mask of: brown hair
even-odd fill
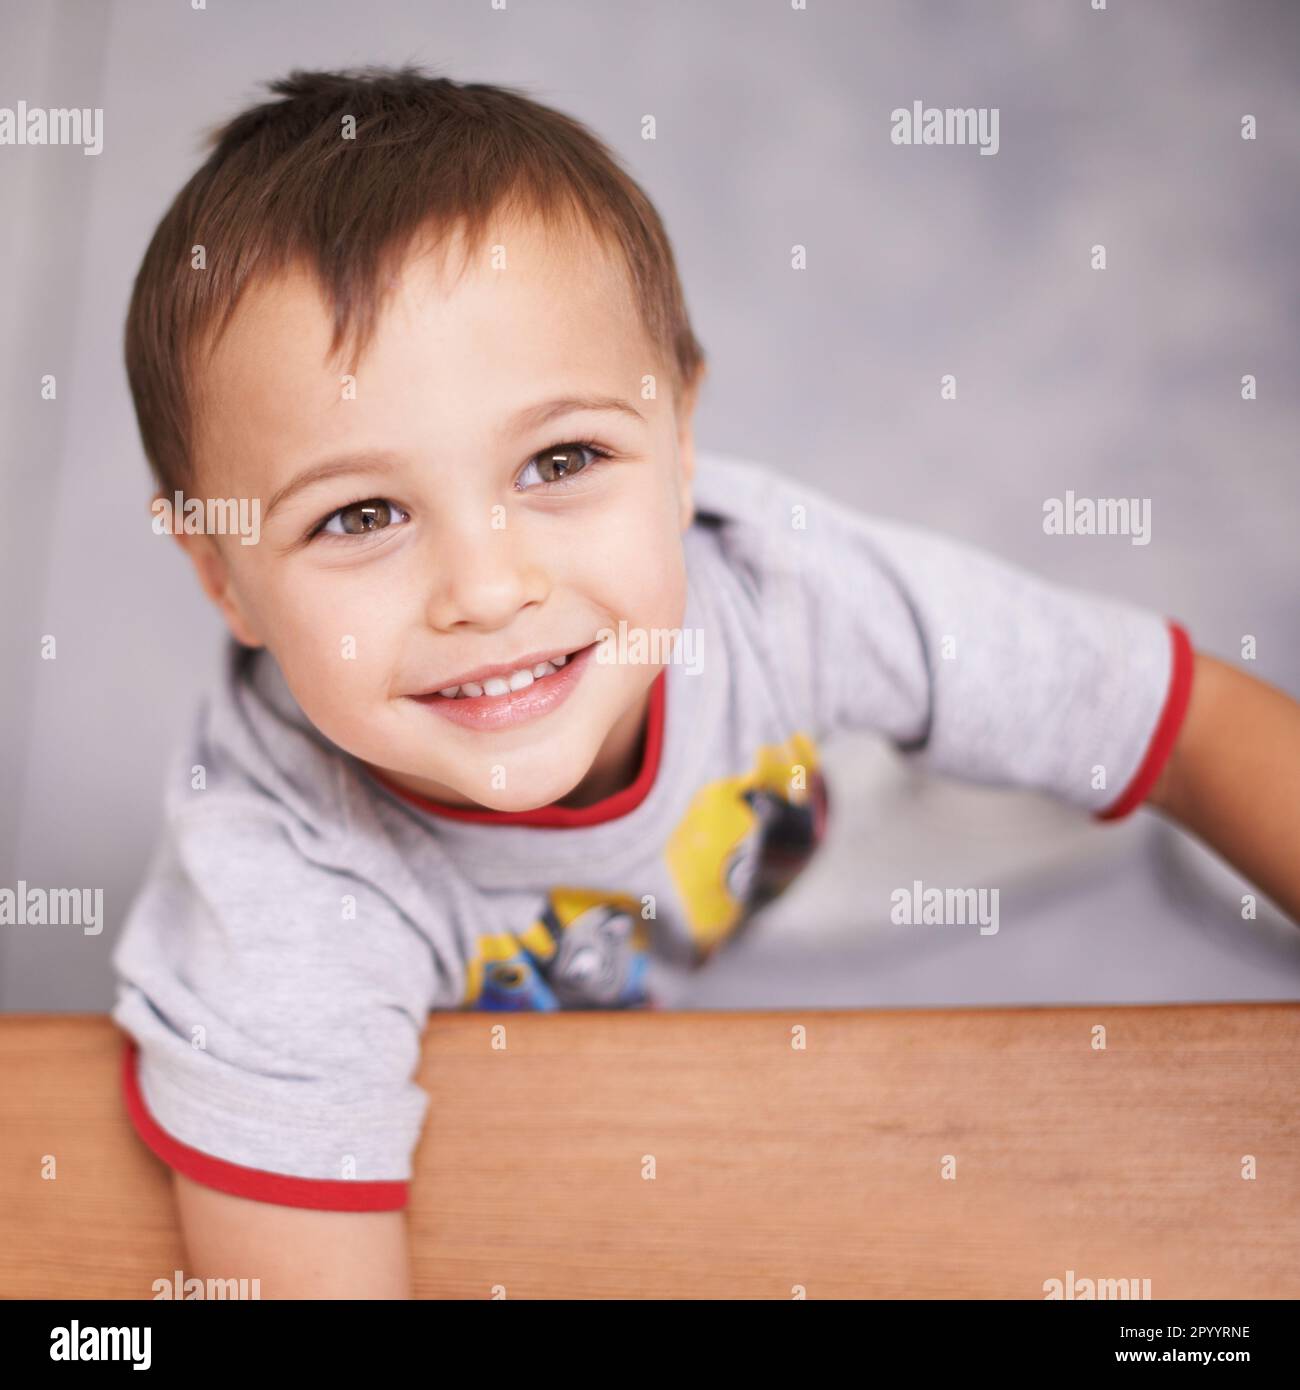
[[[622,254],[646,333],[668,365],[676,395],[692,386],[705,359],[690,325],[669,239],[650,200],[601,141],[579,122],[508,88],[432,77],[415,66],[338,71],[298,71],[265,85],[282,99],[252,106],[209,134],[210,155],[177,195],[156,229],[136,276],[126,323],[125,360],[144,449],[160,486],[171,491],[191,476],[195,398],[189,383],[197,347],[208,334],[208,351],[216,345],[249,282],[301,261],[313,270],[334,314],[333,355],[350,336],[358,359],[374,333],[387,283],[417,234],[429,228],[438,236],[463,226],[467,261],[480,244],[490,216],[507,206],[539,214],[549,226],[585,224]],[[192,268],[193,247],[205,246],[206,269]],[[355,140],[342,138],[348,116],[355,119]]]

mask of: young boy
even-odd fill
[[[295,74],[227,125],[157,228],[133,288],[125,355],[144,446],[160,486],[154,513],[172,528],[233,635],[226,668],[168,779],[165,837],[116,950],[127,1106],[143,1138],[174,1168],[192,1274],[259,1277],[268,1294],[404,1296],[408,1292],[403,1204],[428,1097],[413,1081],[429,1010],[666,1006],[687,976],[800,872],[820,840],[828,805],[818,748],[837,729],[875,730],[939,773],[1041,789],[1105,820],[1151,803],[1196,831],[1299,916],[1300,710],[1280,693],[1194,651],[1180,625],[1122,603],[1059,589],[950,540],[852,513],[805,483],[800,459],[781,470],[695,452],[691,420],[703,369],[661,220],[642,192],[584,127],[511,91],[400,71]]]

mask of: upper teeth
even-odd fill
[[[562,655],[551,661],[544,661],[530,668],[521,668],[512,672],[507,677],[492,677],[481,683],[472,682],[440,689],[437,694],[449,698],[474,698],[485,695],[490,697],[524,689],[532,684],[534,680],[547,676],[566,663],[568,655]]]

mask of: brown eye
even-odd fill
[[[589,469],[593,461],[607,456],[591,445],[573,443],[560,445],[542,451],[530,460],[520,480],[545,484],[562,484],[570,478]],[[536,473],[536,478],[528,478],[530,473]]]
[[[324,533],[334,535],[361,535],[384,529],[405,518],[405,513],[393,504],[383,499],[370,499],[341,508],[330,516],[320,529]]]

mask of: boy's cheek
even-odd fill
[[[403,734],[397,706],[401,703],[390,696],[387,680],[377,680],[359,664],[332,656],[323,661],[302,653],[284,656],[280,662],[289,689],[310,723],[330,741],[357,757],[384,762]]]
[[[330,605],[315,597],[266,613],[267,642],[296,698],[311,718],[313,708],[339,718],[357,717],[359,713],[391,698],[393,683],[401,669],[402,639],[392,623],[393,608],[376,610],[374,604]]]

